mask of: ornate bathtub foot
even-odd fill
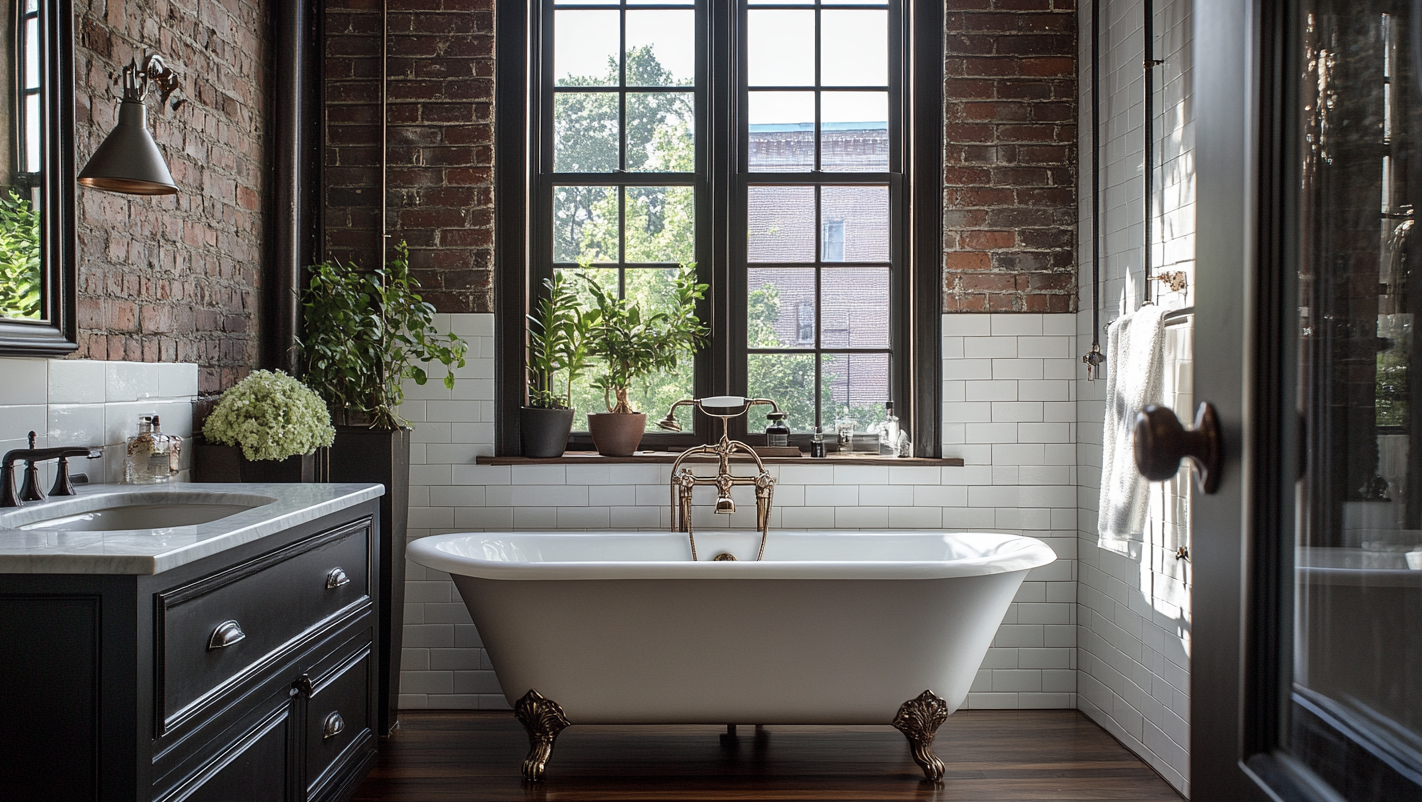
[[[943,762],[932,752],[931,747],[937,730],[949,715],[947,702],[929,690],[925,690],[921,695],[902,704],[892,723],[894,727],[902,732],[910,742],[914,761],[919,765],[928,780],[935,783],[941,782],[945,769]]]
[[[556,739],[559,733],[571,724],[557,703],[544,697],[534,689],[530,689],[516,704],[514,710],[516,719],[520,722],[528,733],[530,749],[522,767],[523,779],[533,782],[542,780]]]

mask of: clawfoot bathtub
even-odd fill
[[[407,547],[410,560],[451,574],[472,615],[506,696],[529,733],[531,749],[523,771],[528,780],[540,780],[558,733],[569,724],[869,724],[892,723],[908,737],[915,759],[930,780],[940,781],[944,766],[929,748],[939,724],[962,703],[1009,604],[1027,573],[1056,559],[1048,546],[1032,538],[1004,534],[921,532],[778,532],[771,537],[762,562],[755,562],[759,533],[697,533],[699,547],[707,556],[728,553],[739,559],[692,561],[687,536],[679,533],[561,533],[451,534],[418,539]]]

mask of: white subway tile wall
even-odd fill
[[[25,446],[28,432],[35,431],[37,447],[68,445],[103,447],[104,457],[93,460],[71,460],[71,473],[84,473],[91,482],[116,483],[122,480],[126,438],[137,433],[139,414],[159,414],[163,432],[184,437],[181,480],[188,480],[191,462],[192,404],[198,394],[198,371],[197,364],[15,358],[0,358],[0,453]],[[45,490],[52,481],[55,462],[41,464]]]
[[[1190,586],[1188,561],[1176,558],[1176,548],[1188,545],[1188,473],[1184,471],[1173,481],[1151,486],[1151,512],[1144,533],[1121,551],[1098,548],[1097,517],[1106,381],[1087,382],[1079,361],[1074,368],[1079,378],[1078,431],[1080,570],[1078,589],[1078,707],[1125,744],[1188,797],[1189,755]],[[1102,7],[1102,226],[1102,326],[1140,304],[1144,247],[1143,198],[1143,2],[1128,0]],[[1155,56],[1164,62],[1158,69],[1154,116],[1156,152],[1151,249],[1153,273],[1180,271],[1186,274],[1187,288],[1177,293],[1157,282],[1152,292],[1159,304],[1173,309],[1193,302],[1195,213],[1193,153],[1194,129],[1190,103],[1191,0],[1158,0],[1155,5]],[[1090,7],[1081,10],[1080,195],[1078,352],[1084,353],[1092,341],[1091,268]],[[1191,416],[1191,328],[1188,324],[1167,329],[1166,402],[1184,418]]]
[[[1075,315],[944,315],[944,353],[988,353],[972,371],[960,370],[968,358],[944,357],[944,453],[965,458],[963,467],[793,465],[772,467],[778,479],[771,524],[774,529],[941,529],[1021,532],[1042,539],[1056,551],[1059,561],[1029,575],[972,687],[967,708],[1073,708],[1076,704],[1076,578]],[[410,385],[401,412],[415,424],[409,537],[461,531],[524,529],[669,529],[668,488],[671,466],[479,466],[473,457],[493,453],[493,315],[440,315],[436,325],[448,325],[471,343],[467,366],[455,372],[455,388],[448,390],[435,377],[423,387]],[[473,625],[448,575],[412,564],[408,566],[405,641],[400,703],[405,708],[503,708],[507,706]],[[754,500],[747,494],[729,525],[753,528]],[[713,522],[708,497],[694,512],[696,526],[726,526],[725,518]],[[982,400],[967,400],[968,383]]]

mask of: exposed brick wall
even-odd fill
[[[139,197],[82,188],[77,189],[79,358],[196,362],[200,367],[200,390],[211,393],[229,386],[259,363],[259,302],[267,233],[267,171],[265,151],[269,136],[270,6],[249,0],[77,0],[76,5],[76,149],[80,167],[117,122],[114,79],[129,59],[159,52],[180,77],[179,108],[160,107],[156,97],[149,100],[149,124],[181,191],[177,196]]]
[[[945,23],[944,311],[949,312],[1069,312],[1076,310],[1075,264],[1077,115],[1076,0],[947,0]]]
[[[491,312],[493,307],[493,0],[393,0],[389,3],[387,196],[390,243],[405,241],[410,245],[412,268],[424,298],[442,312]],[[328,5],[326,64],[328,110],[326,246],[329,255],[369,265],[376,263],[379,222],[379,94],[381,21],[378,6],[353,0]]]

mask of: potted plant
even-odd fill
[[[635,452],[645,431],[646,414],[632,409],[628,397],[633,382],[655,373],[674,369],[683,355],[691,355],[704,341],[708,332],[697,316],[696,303],[703,298],[707,285],[695,283],[693,265],[681,265],[675,280],[675,298],[670,308],[646,313],[632,300],[619,298],[585,273],[578,273],[591,296],[592,306],[588,311],[589,352],[595,357],[598,370],[593,382],[595,388],[602,391],[608,412],[588,414],[589,430],[598,452],[606,456],[626,456]]]
[[[562,456],[571,430],[574,413],[571,403],[572,384],[586,367],[588,356],[587,332],[593,317],[582,310],[572,282],[564,272],[543,281],[547,293],[537,304],[535,313],[528,315],[528,405],[522,408],[520,434],[523,457],[548,458]]]
[[[315,479],[315,453],[317,448],[331,445],[335,433],[325,403],[307,386],[283,372],[259,370],[250,374],[224,393],[213,412],[207,417],[201,432],[209,443],[239,448],[238,473],[241,482],[309,482]]]
[[[438,363],[446,367],[445,387],[454,387],[453,369],[465,366],[466,345],[456,334],[440,334],[433,325],[435,311],[415,290],[419,284],[410,276],[408,247],[401,242],[394,258],[386,267],[364,271],[353,264],[330,261],[311,266],[309,284],[302,297],[305,332],[299,343],[306,381],[324,398],[337,422],[335,440],[329,451],[329,482],[379,482],[387,489],[381,500],[380,566],[381,584],[379,685],[381,698],[377,731],[384,736],[396,723],[404,602],[405,545],[408,516],[411,429],[395,410],[403,399],[403,383],[407,378],[422,386],[429,378],[421,363]]]

